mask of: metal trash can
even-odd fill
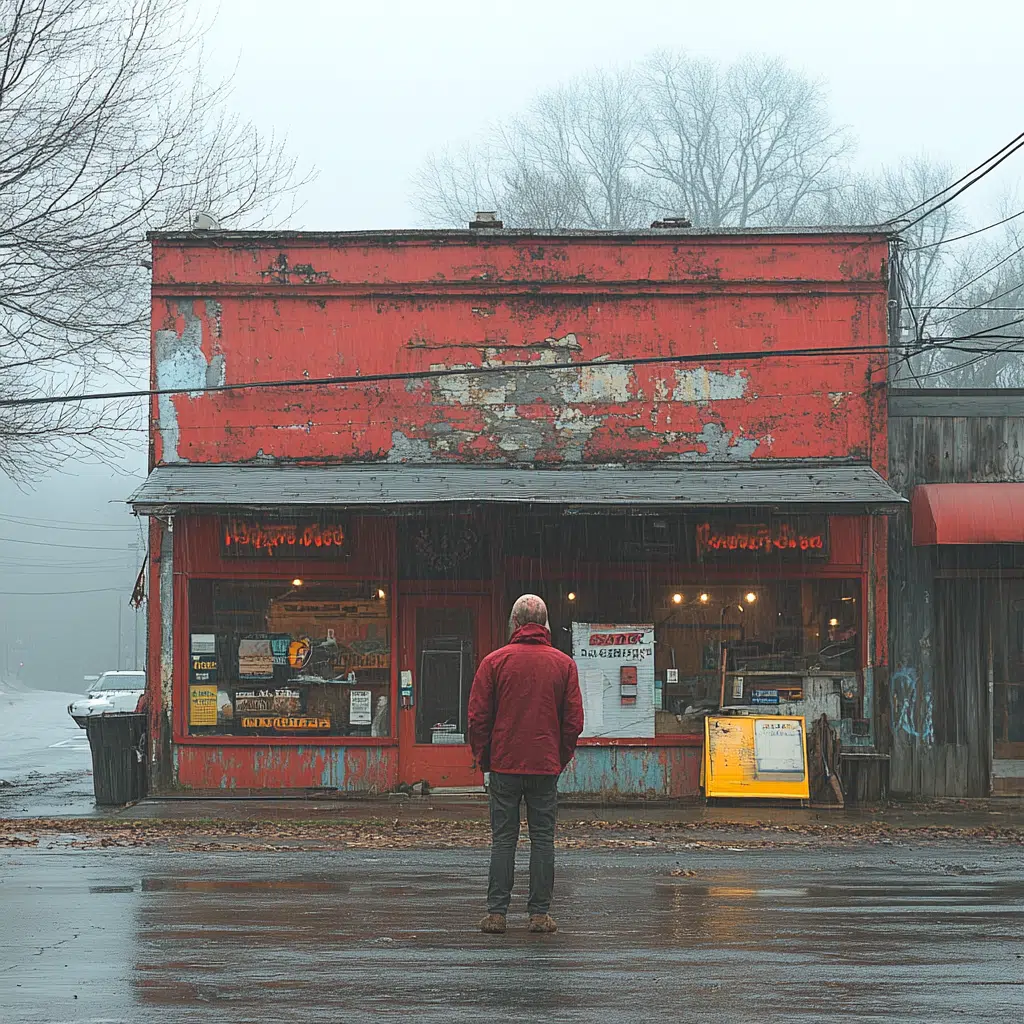
[[[92,716],[86,719],[86,732],[90,745],[92,758],[95,800],[98,806],[123,806],[140,800],[147,795],[146,715],[139,713],[114,713],[105,715]]]

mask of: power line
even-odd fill
[[[1004,264],[1010,259],[1024,251],[1024,244],[1023,244],[977,275],[951,292],[938,302],[936,305],[940,306],[948,300],[964,290]]]
[[[1001,220],[969,232],[956,236],[921,245],[905,248],[904,252],[914,252],[928,249],[936,247],[940,245],[953,243],[971,237],[1007,223],[1023,215],[1024,215],[1024,209]]]
[[[933,306],[926,304],[918,305],[905,305],[904,308],[910,308],[920,310],[942,310],[946,311],[953,310],[957,310],[965,312],[1024,312],[1024,306],[987,306],[983,305],[971,306]],[[1022,287],[1019,283],[1013,290]]]
[[[906,216],[930,203],[937,198],[966,180],[1000,154],[1018,141],[1024,138],[1024,131],[996,152],[981,163],[967,172],[961,177],[942,190],[907,210],[902,216]]]
[[[860,356],[891,353],[892,347],[888,342],[881,345],[869,345],[712,352],[643,357],[598,358],[584,361],[549,363],[534,362],[360,375],[286,379],[207,386],[139,390],[135,391],[62,395],[0,400],[0,408],[151,397],[164,395],[189,394],[304,387],[345,386],[469,376],[488,376],[494,374],[549,372],[620,366],[633,367],[647,365],[741,362],[791,357],[815,357]],[[943,343],[971,340],[978,334],[940,338]]]
[[[98,533],[96,532],[135,532],[135,526],[120,527],[111,525],[71,524],[67,521],[24,517],[0,514],[0,521],[7,522],[17,525],[60,531]]]
[[[121,593],[125,592],[126,588],[116,587],[70,591],[65,590],[53,592],[0,592],[0,596],[7,597],[20,597],[55,596],[59,597],[112,592]]]
[[[665,364],[714,363],[789,357],[869,354],[889,351],[889,345],[877,346],[847,346],[769,350],[696,353],[661,356],[604,358],[571,362],[547,363],[536,362],[372,374],[290,379],[217,385],[146,389],[132,391],[32,397],[0,400],[0,408],[61,404],[86,401],[103,401],[176,395],[284,388],[361,385],[386,382],[413,381],[522,372],[544,372],[616,366],[635,366]]]
[[[51,548],[62,548],[76,550],[104,551],[110,553],[133,552],[137,549],[135,544],[121,548],[115,547],[106,547],[87,545],[67,544],[45,541],[37,541],[0,537],[0,544],[6,544],[10,543]]]
[[[902,226],[899,230],[904,232],[948,204],[979,181],[1024,146],[1024,132],[1022,132],[994,154],[941,191],[912,207],[889,223],[894,223],[929,204],[962,183],[966,183],[909,223]],[[977,177],[971,177],[980,171]]]
[[[993,356],[1006,355],[1012,352],[1012,341],[993,349],[979,351],[975,358],[940,369],[917,374],[917,379],[924,379],[952,374],[963,370]],[[1023,339],[1017,338],[1012,340],[1020,343]]]

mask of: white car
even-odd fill
[[[85,728],[86,719],[90,717],[120,712],[134,712],[145,692],[146,678],[144,671],[107,671],[91,684],[85,697],[68,705],[68,713],[80,727]]]

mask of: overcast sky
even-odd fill
[[[857,4],[771,0],[713,3],[588,0],[522,0],[513,4],[396,0],[375,4],[343,0],[284,5],[263,0],[222,0],[209,46],[210,69],[235,70],[235,104],[248,118],[287,133],[297,155],[321,169],[300,217],[303,227],[332,229],[393,228],[418,223],[408,198],[409,176],[434,147],[470,137],[491,120],[519,111],[534,93],[591,69],[629,63],[658,48],[683,48],[696,55],[728,61],[750,52],[770,54],[827,83],[836,120],[852,127],[860,142],[858,159],[866,168],[923,152],[971,167],[1021,130],[1020,43],[1024,13],[1011,1],[970,3],[863,0]]]
[[[522,0],[513,4],[395,0],[379,3],[222,0],[206,49],[211,76],[234,74],[233,109],[265,130],[285,134],[302,165],[319,169],[296,225],[313,229],[392,228],[419,224],[407,197],[410,177],[432,148],[469,139],[491,120],[519,111],[535,93],[591,69],[627,64],[662,46],[727,61],[751,52],[783,57],[790,65],[826,82],[835,120],[850,126],[859,141],[857,162],[866,169],[925,152],[967,170],[1022,129],[1019,71],[1023,16],[1017,4],[861,0],[858,4],[735,0],[725,3]],[[122,503],[146,469],[142,437],[117,467],[75,466],[24,494],[0,477],[0,534],[0,669],[25,657],[25,676],[38,684],[79,688],[82,674],[117,667],[118,616],[122,622],[121,664],[126,667],[135,647],[133,617],[126,604],[138,565],[136,525]],[[1012,185],[1021,168],[1007,167],[975,201],[980,217],[985,202]],[[73,528],[82,522],[103,528],[91,534]],[[10,517],[48,521],[32,526]]]

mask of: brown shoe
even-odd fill
[[[480,921],[480,930],[485,933],[490,934],[505,934],[506,930],[506,919],[505,915],[498,913],[490,913]]]
[[[556,933],[558,928],[556,921],[548,914],[531,914],[529,922],[528,931],[532,933]]]

